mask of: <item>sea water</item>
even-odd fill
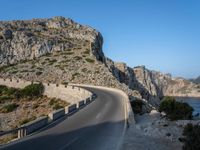
[[[193,110],[193,115],[195,115],[199,113],[200,115],[200,98],[185,97],[180,97],[176,98],[176,99],[181,102],[185,102],[188,103],[192,108],[193,106],[194,112]]]

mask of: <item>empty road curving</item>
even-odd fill
[[[44,130],[38,133],[31,136],[28,136],[20,140],[11,143],[3,147],[0,147],[0,149],[11,150],[117,150],[120,146],[124,134],[125,126],[125,110],[122,95],[116,92],[101,89],[91,88],[86,88],[98,95],[97,96],[96,100],[92,102],[87,106],[79,110],[74,114],[63,119],[58,123],[50,126]]]

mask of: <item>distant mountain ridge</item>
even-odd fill
[[[200,76],[195,79],[194,79],[189,80],[197,84],[200,84]]]
[[[13,77],[16,78],[21,78],[32,81],[32,80],[67,84],[68,82],[77,83],[98,85],[112,87],[121,89],[127,93],[131,99],[144,99],[153,106],[157,107],[159,104],[162,97],[166,95],[177,96],[200,96],[200,87],[196,84],[184,79],[176,78],[171,77],[169,74],[163,74],[159,72],[149,70],[143,66],[132,68],[123,63],[115,62],[105,56],[102,49],[103,42],[103,38],[100,32],[88,26],[81,25],[73,21],[73,20],[62,17],[53,17],[55,18],[43,19],[38,19],[22,21],[8,21],[0,22],[0,77],[7,78]]]

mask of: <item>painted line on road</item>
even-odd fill
[[[125,103],[126,101],[126,99],[122,98],[123,104],[124,108],[123,106],[124,110],[124,114],[125,118],[124,125],[124,129],[123,130],[121,139],[117,146],[117,150],[120,150],[122,145],[122,144],[125,134],[127,126],[127,104]]]
[[[97,120],[101,115],[101,112],[99,112],[96,117]]]
[[[73,139],[66,144],[62,147],[58,150],[64,150],[70,145],[79,139],[79,137],[77,137]]]

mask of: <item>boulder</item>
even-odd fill
[[[8,39],[12,39],[13,33],[12,35],[12,30],[8,29],[4,29],[2,32],[2,36],[7,40]]]

